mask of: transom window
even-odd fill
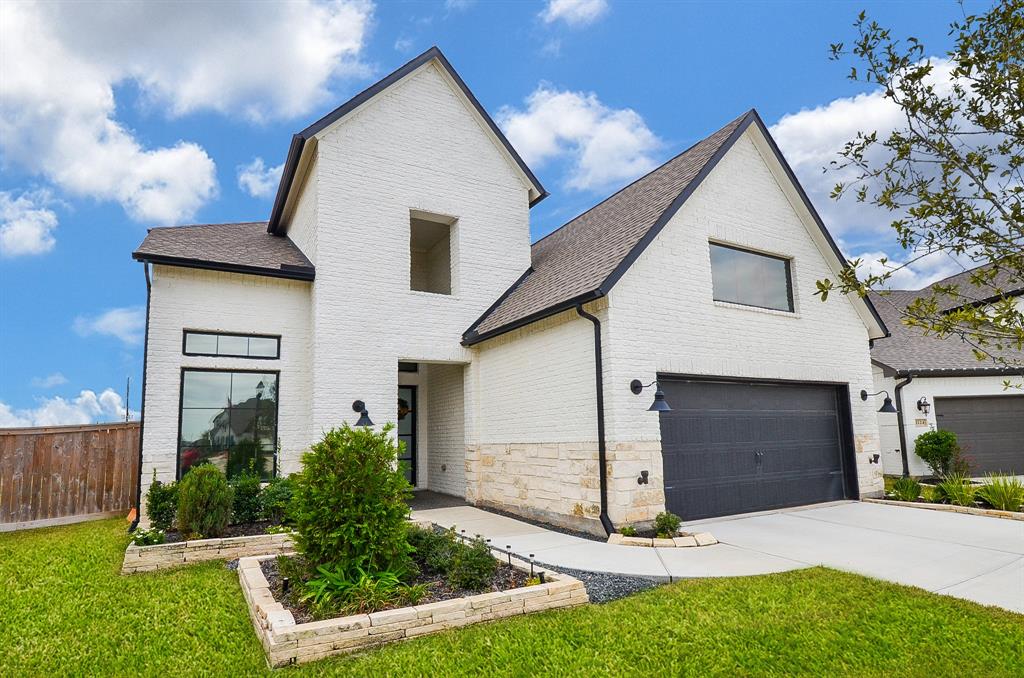
[[[280,355],[280,337],[275,335],[235,334],[184,330],[183,351],[184,355],[204,356],[246,357],[260,359],[277,359]]]
[[[256,472],[266,481],[275,474],[275,451],[277,436],[278,372],[224,371],[184,369],[182,373],[178,455],[178,478],[197,464],[210,463],[218,467],[230,478],[248,469],[251,463]]]
[[[714,300],[756,307],[793,312],[794,308],[790,264],[790,260],[784,258],[762,254],[730,246],[710,243],[711,264]]]

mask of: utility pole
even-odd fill
[[[130,414],[130,375],[126,379],[125,407],[125,423],[129,422]]]

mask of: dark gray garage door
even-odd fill
[[[1013,474],[1024,474],[1024,394],[983,397],[936,398],[934,404],[938,428],[956,433],[965,454],[969,457],[973,474],[982,475],[991,472],[999,472]]]
[[[852,463],[844,459],[845,408],[839,408],[839,391],[836,386],[777,383],[741,383],[663,378],[659,380],[672,411],[660,413],[667,509],[689,520],[842,499],[856,492],[847,487],[844,465]]]

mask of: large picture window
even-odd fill
[[[788,259],[757,253],[733,247],[711,243],[710,248],[714,300],[751,306],[792,312],[794,310],[790,266]]]
[[[242,357],[261,359],[277,359],[280,355],[280,337],[275,335],[254,335],[232,334],[190,330],[185,330],[183,338],[183,354],[194,356],[209,356]]]
[[[178,478],[200,463],[210,463],[218,467],[230,478],[248,469],[251,463],[263,480],[269,480],[275,473],[275,451],[277,435],[278,372],[224,371],[184,369],[182,373],[178,457]]]

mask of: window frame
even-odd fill
[[[182,430],[184,415],[184,381],[186,372],[268,374],[274,374],[277,381],[277,397],[275,401],[274,420],[272,464],[271,478],[278,478],[278,439],[280,428],[279,422],[281,377],[280,370],[268,369],[237,369],[213,367],[198,367],[182,366],[180,370],[179,384],[178,425],[176,443],[176,480],[180,481],[183,477],[181,463],[182,439]]]
[[[241,333],[235,332],[187,329],[182,329],[182,354],[191,357],[211,357],[254,360],[280,360],[281,346],[282,335],[278,334]],[[272,339],[276,341],[276,354],[272,356],[262,356],[242,355],[223,353],[191,352],[187,350],[187,339],[190,334],[220,337],[220,336],[243,337],[247,339],[255,338],[266,339]]]
[[[792,257],[788,257],[713,240],[709,240],[709,267],[711,275],[712,291],[712,300],[717,303],[734,305],[760,309],[780,313],[796,314],[795,294],[792,270]],[[725,299],[720,299],[715,296],[714,285],[714,268],[711,247],[718,247],[765,258],[783,262],[785,266],[786,287],[788,308],[780,308]]]

